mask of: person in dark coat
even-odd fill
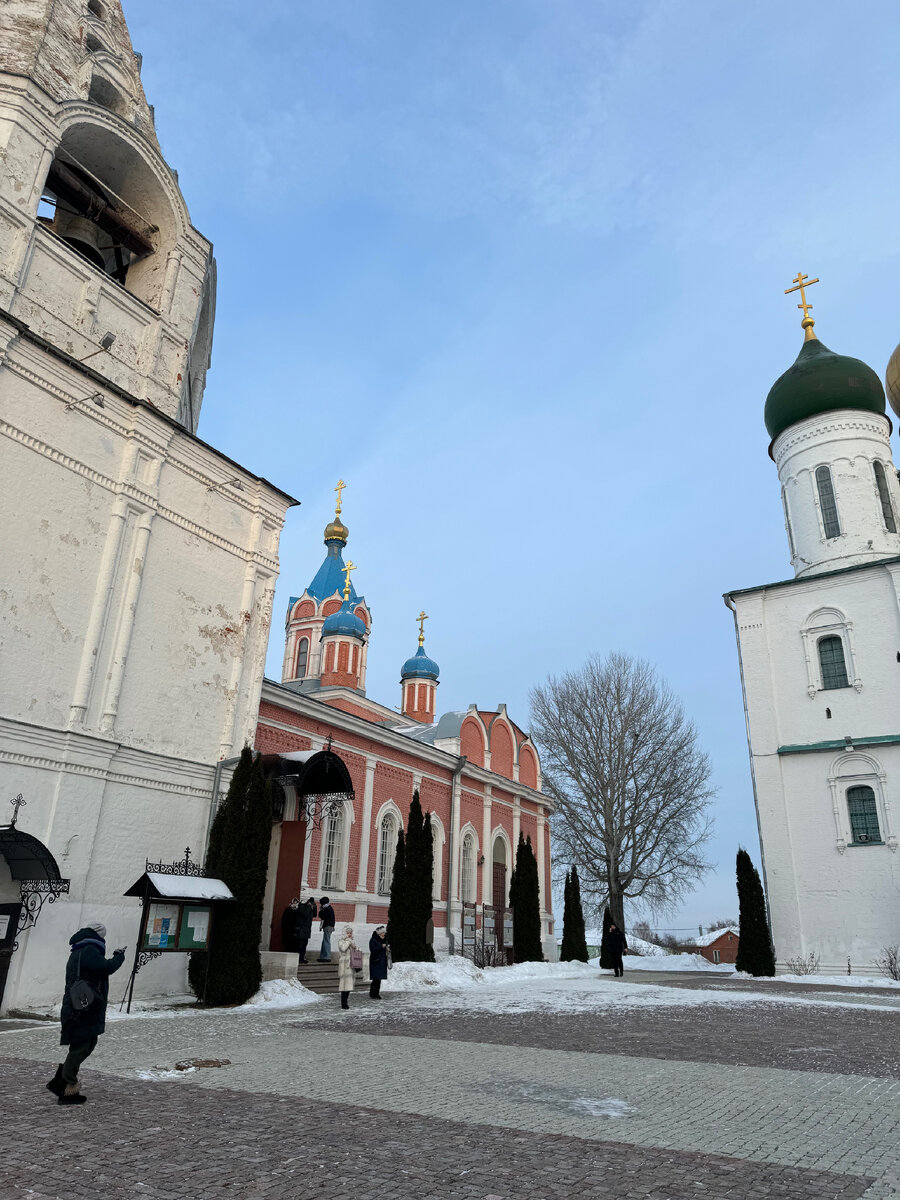
[[[305,964],[307,946],[312,930],[312,923],[316,913],[315,902],[311,899],[306,901],[297,908],[295,922],[294,933],[300,964]]]
[[[108,1000],[109,976],[121,967],[125,956],[125,948],[116,949],[110,959],[106,959],[105,926],[98,922],[83,927],[70,938],[71,951],[66,968],[65,989],[61,1010],[61,1031],[60,1044],[69,1047],[65,1063],[59,1064],[56,1074],[47,1086],[57,1097],[60,1105],[82,1104],[88,1099],[80,1092],[78,1073],[81,1065],[95,1049],[99,1036],[103,1034]],[[72,1006],[69,989],[79,977],[97,992],[97,998],[85,1009],[77,1010]]]
[[[322,934],[322,942],[318,962],[331,962],[331,940],[336,920],[334,909],[330,904],[329,897],[321,897],[319,911],[320,926]]]
[[[386,929],[383,925],[376,928],[371,937],[369,945],[370,959],[369,958],[370,989],[369,996],[374,999],[380,999],[380,992],[381,982],[387,978],[388,970],[387,945],[385,941],[386,935]]]
[[[623,932],[618,929],[612,922],[609,927],[608,938],[609,950],[613,960],[614,972],[615,977],[622,977],[624,972],[623,955],[628,948],[626,938]]]
[[[295,935],[296,913],[299,906],[299,899],[295,897],[284,910],[281,919],[281,929],[283,948],[288,951],[296,950]]]

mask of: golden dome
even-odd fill
[[[340,517],[336,515],[334,520],[325,527],[324,536],[325,541],[334,540],[339,540],[345,543],[349,536],[349,529],[341,522]]]
[[[887,396],[892,408],[896,414],[900,417],[900,344],[893,352],[888,363],[885,374],[885,381]]]

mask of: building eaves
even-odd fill
[[[900,555],[890,557],[807,576],[778,581],[752,587],[727,591],[723,596],[726,606],[730,599],[740,596],[750,595],[761,591],[778,589],[793,586],[799,586],[823,579],[837,577],[853,573],[894,564],[900,564]]]
[[[815,743],[784,745],[777,748],[777,755],[786,755],[826,751],[845,750],[849,752],[862,747],[900,743],[900,734],[896,735],[876,735],[828,740]]]

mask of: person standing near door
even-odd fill
[[[369,994],[371,999],[380,999],[380,989],[382,981],[387,980],[388,970],[388,948],[386,942],[386,926],[380,925],[374,931],[369,942],[369,963],[370,987]]]
[[[312,923],[316,913],[315,900],[309,899],[298,907],[295,922],[295,940],[299,956],[299,964],[303,966],[306,962],[306,954],[307,946],[312,930]]]
[[[81,1094],[78,1076],[80,1067],[96,1047],[99,1036],[105,1031],[105,1018],[108,1000],[109,976],[121,967],[125,956],[125,947],[116,949],[110,959],[106,959],[106,926],[98,921],[81,929],[70,938],[71,950],[66,968],[65,987],[61,1010],[61,1044],[69,1047],[65,1063],[59,1064],[55,1077],[47,1083],[47,1088],[57,1096],[59,1105],[75,1105],[84,1103],[88,1098]],[[84,1009],[76,1010],[72,1003],[70,989],[79,978],[96,991],[96,999]]]
[[[322,942],[318,962],[331,962],[331,939],[336,921],[334,909],[330,904],[329,898],[325,896],[320,899],[319,917],[321,922]]]

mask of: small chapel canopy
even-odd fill
[[[284,752],[277,756],[279,771],[283,779],[288,779],[296,788],[298,796],[343,794],[352,796],[354,792],[353,783],[346,765],[338,755],[329,750]]]
[[[192,901],[196,900],[205,901],[228,900],[234,899],[233,893],[222,880],[192,875],[146,872],[123,894],[127,896],[148,897]]]
[[[61,880],[60,870],[51,852],[34,836],[24,832],[13,826],[0,828],[0,855],[6,860],[12,879],[17,881],[32,880],[45,880],[56,882]]]

